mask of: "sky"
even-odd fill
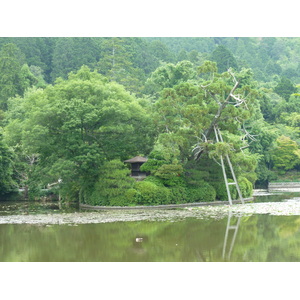
[[[298,11],[295,6],[295,1],[288,0],[284,1],[284,6],[281,1],[270,1],[254,0],[250,1],[222,0],[196,1],[192,0],[178,1],[156,0],[148,1],[126,0],[96,1],[92,0],[78,1],[61,0],[43,1],[29,0],[25,1],[11,0],[6,3],[1,3],[0,36],[133,36],[137,37],[146,36],[198,36],[202,37],[217,36],[275,36],[279,37],[286,36],[299,36],[298,23]]]

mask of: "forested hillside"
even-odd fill
[[[39,199],[46,194],[60,195],[64,201],[76,201],[96,205],[146,205],[221,200],[226,200],[227,196],[219,156],[230,155],[244,197],[250,196],[254,187],[265,187],[269,181],[282,178],[298,180],[298,172],[300,168],[300,96],[298,88],[300,81],[300,38],[236,38],[230,37],[194,38],[145,38],[41,37],[21,38],[0,38],[0,189],[3,197],[24,188],[24,196],[30,199]],[[129,176],[130,170],[123,161],[138,155],[149,158],[141,169],[149,174],[145,180],[137,182]],[[217,141],[214,134],[216,128],[220,129],[224,141]],[[47,185],[55,183],[52,189],[45,189]]]

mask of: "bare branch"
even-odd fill
[[[237,81],[235,76],[234,73],[233,73],[231,68],[230,68],[227,70],[228,72],[232,77],[236,85],[237,84],[240,82]]]
[[[216,158],[212,156],[212,159],[220,166],[222,166],[221,163],[220,163],[215,159]]]
[[[205,85],[199,85],[204,89],[209,86],[213,83],[214,75],[214,74],[213,72],[211,82],[208,84],[204,86]]]

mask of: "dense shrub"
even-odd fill
[[[126,195],[120,195],[117,197],[113,197],[109,199],[109,206],[128,206],[128,201],[126,197],[124,196]]]
[[[209,177],[209,172],[190,168],[186,170],[186,176],[185,176],[187,184],[191,186],[197,187],[198,186]]]
[[[217,182],[211,183],[215,189],[216,193],[216,199],[222,201],[228,201],[228,196],[225,183],[224,181],[221,181]],[[230,188],[231,197],[232,199],[236,199],[238,194],[235,186],[232,185],[228,188]],[[229,179],[229,182],[233,182],[233,180]]]
[[[163,180],[164,185],[170,187],[174,187],[179,186],[184,187],[186,186],[186,182],[184,178],[181,176],[176,176],[166,179]]]
[[[137,200],[137,204],[140,205],[154,205],[165,204],[169,204],[171,200],[171,193],[169,189],[165,187],[161,186],[159,186],[151,182],[147,181],[143,181],[139,182],[136,182],[135,187],[137,191],[137,195],[135,196]]]
[[[163,179],[170,179],[179,176],[183,173],[183,167],[179,164],[164,164],[158,168],[155,173],[155,176],[159,177]]]
[[[146,172],[151,172],[151,174],[156,171],[159,167],[166,163],[166,161],[161,152],[159,151],[154,150],[149,154],[147,162],[144,163],[140,168],[141,171]]]
[[[216,193],[216,199],[222,201],[228,201],[228,197],[225,184],[224,182],[216,182],[212,183],[212,184],[215,189]]]
[[[140,193],[135,189],[133,188],[128,189],[125,193],[124,196],[126,200],[126,205],[131,206],[137,205],[139,198]]]
[[[144,181],[147,181],[155,183],[156,185],[169,187],[182,186],[182,187],[186,186],[186,182],[183,176],[175,175],[177,176],[170,176],[167,178],[165,178],[159,177],[155,175],[156,176],[149,176],[144,179]]]
[[[142,181],[147,182],[151,182],[158,186],[164,186],[163,180],[155,176],[148,176]]]
[[[171,203],[173,204],[177,204],[184,203],[188,202],[188,192],[186,187],[182,186],[175,186],[170,188],[171,196]]]
[[[216,192],[213,186],[208,183],[203,181],[198,187],[192,187],[187,189],[188,202],[190,203],[197,202],[207,202],[214,201],[216,198]]]
[[[241,192],[243,197],[246,198],[251,197],[252,195],[253,190],[253,186],[251,182],[246,178],[244,177],[240,177],[238,181]]]

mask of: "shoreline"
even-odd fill
[[[95,206],[84,204],[79,204],[79,208],[81,209],[94,210],[124,210],[145,209],[168,209],[179,208],[192,207],[222,205],[229,205],[229,201],[214,201],[210,202],[198,202],[192,203],[170,204],[166,205],[144,206]],[[254,196],[249,198],[245,198],[243,202],[250,202],[254,200]],[[232,200],[233,205],[234,204],[242,204],[240,200]]]

